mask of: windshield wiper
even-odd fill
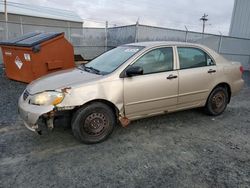
[[[88,71],[89,73],[89,70],[97,74],[100,74],[100,71],[99,70],[92,67],[90,67],[84,66],[84,70]]]

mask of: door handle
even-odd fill
[[[216,71],[217,70],[210,69],[209,68],[208,73],[215,73]]]
[[[171,74],[166,78],[169,79],[173,79],[177,78],[177,75],[173,75]]]

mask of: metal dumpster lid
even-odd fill
[[[28,33],[16,38],[3,41],[0,42],[0,45],[16,46],[25,47],[32,47],[45,41],[47,41],[58,36],[62,34],[62,32],[53,32],[47,33],[35,32],[31,32],[33,33]]]

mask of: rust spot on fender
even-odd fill
[[[69,90],[72,88],[70,87],[66,87],[60,90],[64,93],[68,93],[68,89]]]
[[[123,128],[124,126],[124,128],[127,127],[129,125],[130,121],[127,117],[123,117],[121,116],[120,115],[119,120]]]

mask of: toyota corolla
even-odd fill
[[[236,95],[241,89],[244,83],[242,76],[243,69],[240,63],[236,62],[230,62],[214,51],[202,45],[189,43],[169,42],[143,42],[123,45],[113,49],[101,55],[88,63],[73,69],[61,71],[47,75],[36,80],[29,84],[21,96],[18,103],[20,115],[28,129],[41,133],[41,122],[44,121],[49,129],[53,129],[55,118],[67,116],[71,119],[71,125],[74,136],[79,140],[85,143],[96,143],[105,140],[112,132],[116,123],[126,127],[131,121],[138,119],[192,108],[203,107],[205,112],[210,115],[215,116],[220,115],[226,108],[232,96]]]

